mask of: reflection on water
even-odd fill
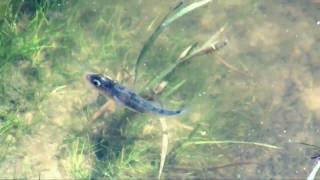
[[[218,29],[226,24],[225,36],[228,40],[228,45],[217,53],[196,58],[189,63],[179,68],[166,79],[169,88],[174,88],[176,84],[186,80],[177,92],[166,98],[160,98],[160,102],[173,107],[182,102],[188,105],[188,113],[182,116],[167,119],[169,135],[169,152],[163,174],[163,178],[255,178],[259,177],[272,178],[306,178],[314,164],[310,159],[315,150],[297,143],[302,142],[319,145],[320,107],[320,65],[319,61],[320,43],[320,2],[316,0],[302,1],[267,1],[253,0],[237,1],[214,1],[177,21],[169,29],[163,33],[144,60],[136,86],[142,86],[174,60],[189,45],[194,42],[204,42]],[[105,99],[96,95],[82,76],[88,72],[105,73],[130,86],[129,78],[118,75],[124,70],[130,73],[133,69],[135,59],[142,45],[161,18],[175,3],[171,1],[111,1],[106,2],[102,1],[61,3],[58,8],[52,8],[47,19],[42,21],[41,28],[24,33],[40,32],[33,39],[39,36],[50,36],[45,40],[51,43],[49,48],[43,47],[39,53],[31,54],[30,58],[39,58],[38,62],[14,62],[1,69],[3,83],[1,99],[5,102],[1,107],[0,116],[1,124],[4,128],[8,111],[17,115],[17,127],[9,131],[0,130],[9,148],[2,150],[0,171],[12,177],[73,178],[95,177],[144,178],[157,176],[161,145],[161,131],[157,117],[133,113],[120,108],[113,113],[102,117],[95,123],[90,124],[90,117],[104,103]],[[265,143],[280,146],[280,151],[251,145],[234,144],[230,145],[195,145],[184,147],[182,143],[192,141],[220,140],[235,140]],[[18,23],[19,28],[25,27],[31,16],[24,15]],[[18,81],[18,85],[10,83]]]

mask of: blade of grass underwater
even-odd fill
[[[0,128],[0,137],[4,136],[8,130],[9,131],[14,125],[14,124],[10,122],[9,122],[5,124]]]
[[[167,130],[167,126],[166,119],[164,118],[160,118],[160,122],[162,129],[163,134],[162,137],[162,141],[161,156],[159,170],[158,175],[158,179],[160,179],[163,169],[165,163],[166,155],[167,157],[168,146],[169,138]]]
[[[175,8],[166,15],[156,29],[151,35],[144,45],[140,52],[136,61],[134,73],[135,73],[134,78],[134,84],[135,84],[137,76],[138,76],[138,68],[141,63],[141,61],[144,56],[149,49],[155,41],[164,30],[167,27],[173,22],[184,15],[208,3],[213,0],[203,0],[196,2],[189,5],[183,8],[182,7],[183,3],[180,1],[175,7]],[[171,16],[169,15],[174,14]]]
[[[136,61],[134,73],[134,86],[138,75],[138,68],[140,64],[142,59],[146,53],[155,41],[157,38],[163,31],[166,27],[162,25],[170,15],[171,14],[175,11],[179,9],[183,4],[184,3],[180,2],[162,19],[160,23],[155,30],[148,39],[143,46],[140,52]]]
[[[213,0],[200,0],[202,1],[195,2],[181,9],[175,14],[173,15],[169,18],[164,21],[162,25],[165,26],[167,26],[179,18],[188,13],[208,3]]]
[[[298,142],[298,144],[300,144],[304,145],[309,146],[320,149],[320,146],[315,145],[302,142]]]
[[[199,43],[193,43],[193,44],[188,46],[180,55],[178,58],[179,60],[183,59],[191,54],[191,52],[195,49],[198,44]]]
[[[308,175],[307,180],[314,180],[316,176],[318,171],[320,168],[320,162],[318,159],[317,163],[312,170],[312,172]]]
[[[166,98],[167,97],[171,95],[175,92],[183,85],[185,85],[183,84],[187,81],[185,80],[184,80],[180,82],[173,87],[171,89],[164,93],[162,97]]]
[[[187,142],[182,145],[182,147],[185,147],[193,145],[198,145],[211,144],[209,145],[218,144],[242,144],[253,145],[260,146],[273,149],[281,149],[280,147],[273,145],[262,143],[254,142],[242,141],[226,140],[224,141],[199,141]]]
[[[158,75],[153,79],[147,83],[144,87],[144,90],[148,90],[149,89],[157,84],[162,80],[176,68],[182,61],[176,61],[176,62],[172,64],[167,68],[165,69]]]
[[[175,159],[177,152],[183,145],[184,144],[192,139],[196,134],[200,128],[200,124],[197,124],[196,126],[190,133],[186,139],[179,142],[174,145],[174,148],[173,146],[168,154],[168,156],[167,161],[172,162],[174,158]]]
[[[162,71],[155,77],[144,85],[144,90],[148,90],[149,89],[157,84],[173,71],[179,65],[197,56],[204,55],[219,50],[227,45],[227,41],[220,41],[210,42],[215,39],[217,35],[215,34],[220,34],[224,31],[224,27],[223,27],[217,32],[207,41],[201,47],[197,48],[196,49],[197,43],[195,43],[189,47],[181,53],[179,58],[172,64]]]

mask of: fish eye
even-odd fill
[[[101,86],[101,82],[98,80],[94,79],[92,83],[96,86],[98,87]]]

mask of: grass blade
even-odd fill
[[[181,9],[169,18],[168,17],[162,25],[164,26],[168,26],[169,25],[176,20],[186,14],[212,1],[213,0],[202,0],[197,2],[196,2],[189,5]]]
[[[211,38],[198,48],[195,47],[199,44],[195,43],[189,46],[181,53],[179,57],[173,64],[169,65],[166,69],[162,70],[159,74],[143,86],[144,90],[147,90],[151,88],[157,84],[161,81],[167,76],[171,73],[181,64],[197,56],[203,55],[214,52],[219,50],[227,45],[227,41],[214,41],[217,37],[219,35],[223,32],[225,28],[223,26],[219,31],[214,34]]]
[[[177,84],[169,90],[162,95],[163,98],[167,98],[168,97],[174,93],[181,87],[185,84],[186,80],[183,80]]]
[[[164,79],[164,77],[165,77],[169,74],[182,62],[184,61],[176,61],[176,62],[170,65],[169,67],[165,69],[158,75],[153,79],[147,83],[144,87],[144,90],[147,90],[154,86]]]
[[[155,41],[164,30],[167,27],[173,22],[184,15],[206,4],[210,2],[212,0],[202,0],[197,2],[196,2],[189,5],[185,7],[182,7],[183,3],[179,2],[163,19],[156,29],[151,35],[144,45],[139,54],[135,64],[135,68],[134,73],[135,73],[134,78],[134,84],[135,84],[138,74],[138,68],[141,63],[141,61],[146,53],[154,43]]]
[[[161,156],[159,170],[158,174],[158,178],[160,179],[163,169],[165,163],[166,155],[167,157],[168,146],[169,138],[167,130],[168,130],[167,127],[166,119],[164,118],[160,118],[160,121],[162,129],[163,134],[162,137],[162,141]]]
[[[205,141],[195,141],[187,142],[182,145],[182,147],[185,147],[193,145],[198,145],[211,144],[209,145],[218,144],[244,144],[251,145],[260,146],[273,149],[281,149],[280,147],[273,145],[262,143],[255,142],[241,141],[230,140],[218,141],[209,141],[203,140]]]
[[[314,180],[316,176],[318,171],[320,168],[320,162],[318,159],[317,163],[312,170],[312,172],[308,175],[307,180]]]
[[[188,46],[180,55],[178,58],[179,60],[183,59],[191,54],[192,51],[194,50],[198,43],[193,43],[193,44]]]
[[[170,15],[173,12],[178,9],[179,9],[180,5],[181,7],[183,3],[179,2],[175,7],[173,10],[172,10],[162,19],[160,23],[155,30],[151,35],[143,46],[139,54],[135,64],[134,77],[134,82],[133,84],[135,85],[138,74],[138,68],[141,63],[141,61],[146,53],[147,52],[158,37],[163,31],[166,27],[167,26],[163,26],[163,24]]]

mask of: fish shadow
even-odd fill
[[[104,121],[103,125],[99,127],[97,131],[91,135],[91,140],[94,145],[94,150],[96,158],[99,160],[111,161],[117,159],[119,156],[123,147],[125,146],[132,145],[134,144],[135,138],[131,138],[126,136],[125,133],[127,127],[130,120],[129,116],[130,117],[135,114],[130,112],[126,113],[120,117],[111,117],[107,119],[103,118],[100,118],[97,120],[104,119]]]

